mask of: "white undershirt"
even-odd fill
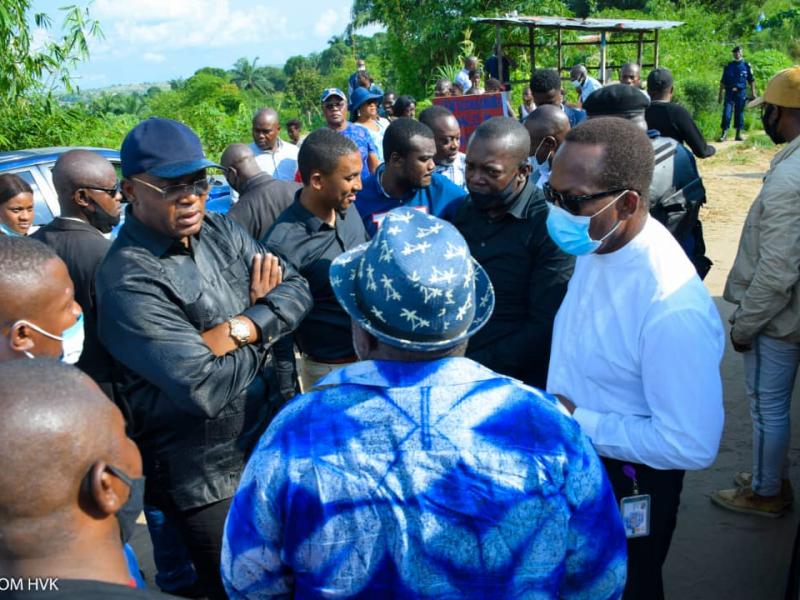
[[[700,469],[709,466],[717,454],[724,418],[719,367],[724,349],[724,334],[718,311],[683,250],[665,228],[654,219],[648,218],[642,231],[624,247],[610,254],[579,256],[568,289],[555,321],[547,391],[567,396],[577,407],[574,416],[601,456],[645,464],[658,469]]]

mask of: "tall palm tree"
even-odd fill
[[[265,79],[264,74],[257,66],[258,56],[251,61],[246,58],[242,57],[235,62],[231,71],[231,81],[243,90],[255,90],[265,94],[269,93],[272,83]]]

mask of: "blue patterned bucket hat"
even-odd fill
[[[494,290],[486,272],[471,256],[466,242],[453,225],[419,210],[402,207],[387,213],[378,232],[371,242],[352,249],[336,258],[330,266],[330,281],[337,298],[347,313],[372,335],[388,345],[418,351],[445,349],[464,341],[486,324],[494,307]]]

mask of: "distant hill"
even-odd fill
[[[65,93],[58,96],[58,99],[62,102],[68,104],[85,101],[89,101],[92,99],[105,94],[110,95],[128,95],[134,93],[144,94],[150,89],[155,87],[165,91],[170,90],[170,83],[166,82],[148,82],[133,84],[118,84],[100,88],[82,89],[74,93]]]

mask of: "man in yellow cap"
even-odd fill
[[[771,79],[763,95],[748,105],[761,107],[761,118],[765,130],[775,144],[787,144],[772,160],[761,191],[751,207],[744,226],[735,262],[727,280],[724,297],[738,306],[731,318],[731,340],[736,351],[743,353],[747,391],[750,399],[753,424],[753,472],[739,472],[735,477],[736,488],[714,492],[710,498],[716,505],[735,511],[773,517],[781,516],[793,502],[793,494],[788,475],[788,458],[791,396],[800,358],[800,183],[800,65],[779,72]]]

